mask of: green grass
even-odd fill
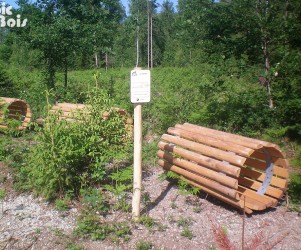
[[[0,200],[4,200],[4,199],[6,195],[5,189],[1,188],[0,191]]]
[[[152,249],[153,245],[150,241],[139,241],[136,245],[135,249],[138,250],[148,250]]]

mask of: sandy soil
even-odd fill
[[[219,201],[204,194],[193,196],[181,194],[176,186],[168,181],[159,181],[158,176],[163,170],[153,166],[144,176],[143,180],[144,192],[150,195],[150,204],[142,210],[157,221],[158,225],[149,229],[140,224],[131,223],[132,231],[129,241],[117,244],[109,241],[94,241],[75,237],[72,232],[76,225],[76,217],[78,213],[77,205],[67,212],[60,212],[54,209],[52,205],[44,202],[40,199],[28,194],[17,194],[10,188],[11,176],[6,170],[7,179],[4,184],[7,191],[7,196],[0,204],[0,249],[10,249],[15,250],[22,249],[72,249],[71,247],[77,246],[83,249],[136,249],[138,241],[146,241],[152,243],[152,249],[192,249],[218,249],[214,239],[213,224],[218,224],[226,231],[229,239],[237,249],[241,249],[242,242],[243,220],[245,225],[245,235],[244,239],[247,243],[258,234],[262,237],[259,249],[267,249],[268,245],[276,244],[272,249],[296,250],[301,249],[301,216],[296,212],[287,211],[286,206],[281,206],[259,213],[244,217],[241,212]],[[118,211],[105,218],[113,223],[118,220],[131,220],[131,214]],[[183,226],[179,225],[181,221],[189,221],[188,228],[193,235],[191,239],[182,235],[184,230]],[[0,173],[4,171],[5,166],[0,164]]]

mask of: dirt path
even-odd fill
[[[160,182],[157,177],[162,171],[158,168],[153,168],[143,178],[144,193],[149,193],[150,203],[146,210],[149,215],[156,220],[157,225],[149,229],[140,224],[132,224],[132,234],[129,241],[118,244],[107,241],[94,241],[78,238],[72,235],[72,231],[75,227],[78,210],[76,206],[67,212],[56,211],[53,206],[39,199],[27,194],[17,195],[11,191],[0,205],[0,249],[10,249],[15,250],[22,249],[66,249],[77,246],[81,246],[85,249],[136,249],[138,241],[150,242],[154,249],[217,249],[212,228],[212,222],[221,225],[237,249],[241,249],[243,217],[240,212],[215,199],[201,195],[199,197],[182,195],[176,186],[167,181]],[[267,249],[263,243],[270,244],[280,242],[272,249],[301,250],[301,216],[295,212],[287,212],[285,207],[280,206],[262,213],[255,213],[251,216],[245,218],[245,242],[261,232],[260,236],[262,249]],[[130,221],[130,213],[117,212],[105,218],[113,222],[116,218]]]

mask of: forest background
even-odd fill
[[[295,166],[301,166],[301,67],[301,2],[297,0],[222,0],[218,2],[209,0],[179,0],[177,6],[167,0],[159,5],[156,0],[130,0],[127,14],[120,0],[97,1],[93,0],[47,0],[40,0],[33,2],[26,0],[16,1],[18,7],[13,9],[11,16],[3,16],[6,21],[10,18],[28,20],[25,27],[0,27],[0,96],[13,97],[27,100],[33,111],[34,119],[45,115],[46,99],[44,95],[46,90],[52,93],[51,103],[60,102],[83,103],[87,98],[87,91],[97,83],[108,94],[115,105],[132,112],[132,107],[129,96],[129,72],[136,65],[152,70],[152,101],[144,106],[144,134],[159,135],[175,123],[188,122],[278,143],[289,152]],[[296,182],[296,187],[301,188],[301,178],[298,173],[292,177]],[[139,42],[137,59],[137,37]]]

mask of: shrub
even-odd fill
[[[79,220],[78,218],[77,226],[74,232],[76,234],[87,238],[91,238],[93,240],[103,240],[107,238],[110,238],[114,240],[119,240],[116,238],[121,238],[126,239],[131,233],[130,225],[126,222],[119,222],[109,223],[101,222],[100,217],[96,214],[94,210],[91,211],[86,211],[80,215]]]
[[[6,193],[4,189],[0,189],[0,201],[4,199],[6,195]]]
[[[135,249],[138,250],[148,250],[152,249],[153,245],[150,241],[139,241],[136,245]]]
[[[301,202],[301,174],[293,173],[292,173],[290,177],[291,181],[290,179],[289,189],[289,193],[293,202],[296,203],[300,204]]]
[[[48,111],[48,117],[46,118],[45,125],[38,134],[36,139],[37,143],[30,151],[26,157],[26,164],[20,171],[28,177],[27,184],[37,192],[42,194],[49,199],[62,196],[67,192],[73,192],[78,194],[80,189],[103,180],[106,174],[105,166],[114,159],[119,159],[123,157],[128,143],[123,119],[115,112],[111,108],[111,103],[109,97],[102,91],[94,90],[89,93],[87,104],[87,112],[73,114],[77,122],[69,122],[59,119],[59,112],[53,113]],[[106,120],[102,118],[103,112],[110,110],[111,114]]]

